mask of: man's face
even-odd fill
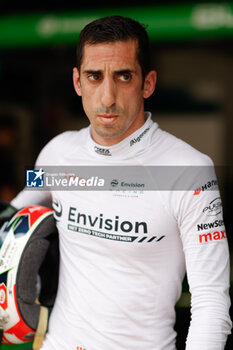
[[[104,43],[91,45],[87,44],[84,47],[83,59],[79,73],[76,67],[73,74],[75,90],[79,96],[82,96],[82,101],[84,110],[91,123],[91,130],[93,139],[98,143],[102,145],[112,145],[117,143],[135,131],[143,125],[144,121],[144,98],[150,96],[153,91],[148,93],[148,85],[150,89],[154,82],[148,84],[147,77],[143,87],[141,68],[138,62],[136,54],[137,48],[137,41],[132,40],[109,43]]]

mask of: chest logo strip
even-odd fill
[[[99,214],[99,216],[93,217],[89,215],[82,213],[77,212],[77,208],[71,207],[70,206],[68,214],[68,230],[96,237],[115,241],[128,242],[132,242],[136,241],[139,243],[146,242],[150,243],[154,241],[154,242],[158,242],[162,240],[166,235],[148,237],[146,234],[148,233],[147,224],[146,222],[142,221],[141,222],[137,221],[133,222],[129,221],[121,221],[119,216],[116,215],[114,219],[104,218],[103,214]],[[132,232],[139,235],[130,235],[130,232]],[[107,230],[112,232],[103,232],[102,229]],[[118,234],[119,231],[126,234]],[[142,238],[142,234],[144,235]]]

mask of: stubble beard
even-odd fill
[[[101,124],[100,122],[94,123],[92,125],[93,130],[94,129],[96,134],[101,137],[109,139],[114,138],[120,137],[124,134],[127,129],[128,128],[123,126],[125,125],[121,125],[122,120],[124,120],[124,111],[120,108],[115,105],[107,108],[103,107],[96,108],[94,112],[94,120],[98,119],[97,115],[106,114],[113,114],[118,115],[117,119],[115,123],[111,125],[112,124]],[[120,123],[120,125],[116,124]]]
[[[96,109],[95,108],[93,121],[91,124],[92,129],[95,131],[95,134],[102,138],[108,139],[110,139],[108,140],[121,138],[130,128],[137,118],[139,113],[139,109],[135,114],[134,117],[131,119],[129,123],[127,123],[127,118],[124,113],[124,111],[120,108],[116,106],[112,106],[108,108],[101,107]],[[96,120],[99,118],[96,116],[99,114],[114,114],[118,115],[118,118],[114,124],[102,124]]]
[[[120,137],[124,134],[127,129],[125,128],[121,128],[120,126],[112,125],[92,125],[92,127],[97,135],[103,138],[110,139]]]

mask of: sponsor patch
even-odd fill
[[[195,188],[194,195],[198,195],[202,192],[205,192],[203,191],[209,190],[218,186],[218,182],[216,179],[212,180],[211,180],[206,183],[198,188],[196,190]]]
[[[224,220],[215,220],[214,222],[208,223],[197,224],[197,227],[198,231],[209,230],[207,229],[216,228],[224,225]]]
[[[204,213],[208,216],[215,216],[221,213],[222,211],[222,204],[221,199],[222,198],[218,197],[213,200],[203,209],[203,213]]]
[[[137,143],[140,142],[143,137],[150,129],[150,127],[147,128],[138,136],[137,137],[130,140],[130,147],[131,147]]]
[[[226,231],[224,230],[221,231],[216,231],[212,233],[208,232],[210,233],[203,234],[199,234],[199,242],[201,243],[205,243],[212,242],[228,238],[226,236]]]
[[[105,148],[100,148],[102,147],[95,146],[94,148],[95,152],[101,155],[108,156],[112,156],[112,155],[109,149]]]

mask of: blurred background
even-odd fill
[[[15,3],[0,2],[0,148],[1,152],[0,199],[10,201],[25,184],[25,168],[32,168],[39,151],[52,137],[65,130],[82,128],[88,124],[82,108],[81,101],[75,94],[72,83],[72,69],[75,65],[76,45],[79,34],[84,25],[98,17],[117,14],[132,17],[149,26],[147,30],[151,40],[153,66],[158,72],[158,81],[155,93],[146,103],[146,109],[153,111],[153,118],[163,128],[186,141],[202,152],[208,154],[214,161],[221,178],[221,191],[224,208],[224,215],[230,247],[231,255],[233,251],[233,224],[232,220],[233,172],[233,2],[217,1],[148,1],[112,0],[110,6],[109,1],[90,1],[81,3],[77,1],[48,0],[39,2],[35,5],[26,1]],[[184,282],[183,295],[177,307],[178,350],[183,350],[189,322],[189,295],[187,286]],[[2,349],[30,349],[31,345],[23,346],[2,346]],[[228,341],[226,349],[233,349],[232,335]],[[233,291],[231,284],[231,296]]]

